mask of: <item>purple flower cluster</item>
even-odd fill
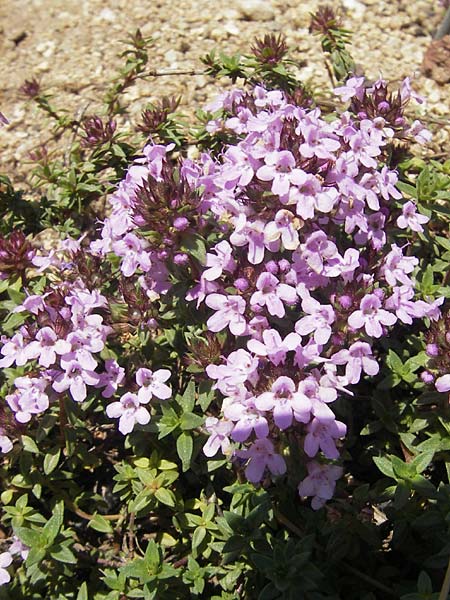
[[[108,399],[115,395],[119,387],[125,381],[125,369],[113,359],[102,360],[99,355],[104,349],[112,328],[104,322],[104,318],[100,312],[107,307],[107,299],[97,290],[89,290],[81,280],[73,282],[56,284],[43,295],[29,295],[16,311],[30,313],[30,320],[10,338],[2,337],[0,367],[25,366],[28,372],[14,380],[15,390],[6,396],[6,402],[20,424],[28,423],[34,415],[39,415],[45,412],[53,401],[67,392],[73,400],[80,403],[86,400],[89,391],[101,390],[102,397]],[[107,415],[112,418],[120,417],[119,430],[124,434],[131,432],[135,423],[146,424],[150,419],[150,413],[140,404],[147,404],[153,395],[163,400],[171,396],[171,388],[164,383],[170,378],[170,371],[162,369],[153,373],[147,368],[140,368],[135,375],[138,388],[137,394],[125,393],[118,402],[114,402],[106,408]],[[13,448],[12,442],[5,432],[0,431],[0,449],[6,453]]]
[[[257,88],[251,96],[235,91],[224,95],[213,109],[222,108],[225,116],[214,123],[240,136],[240,142],[226,149],[218,162],[202,156],[201,165],[186,164],[191,174],[198,172],[194,186],[203,190],[202,202],[215,216],[224,231],[221,241],[207,253],[205,268],[196,286],[187,295],[200,306],[204,302],[213,312],[205,323],[211,332],[228,331],[234,336],[236,349],[223,358],[222,364],[210,364],[205,371],[223,397],[221,415],[207,418],[206,429],[210,435],[204,454],[214,456],[219,450],[244,464],[247,479],[255,483],[285,473],[288,460],[304,460],[308,475],[299,485],[300,496],[313,496],[313,508],[318,508],[331,497],[342,468],[326,462],[339,459],[339,441],[346,433],[346,425],[335,418],[331,405],[341,393],[352,394],[349,386],[357,384],[363,375],[375,376],[380,368],[374,354],[374,342],[398,322],[410,324],[413,319],[437,319],[442,298],[434,302],[416,299],[414,273],[419,261],[393,242],[396,227],[419,233],[428,219],[418,213],[413,201],[397,208],[402,196],[396,187],[397,173],[385,164],[387,146],[398,133],[379,115],[372,119],[363,114],[343,113],[338,119],[324,119],[318,109],[310,110],[292,104],[279,92]],[[337,91],[347,99],[362,94],[363,79],[352,80]],[[418,125],[409,131],[405,120],[401,124],[401,136],[417,137]],[[287,454],[288,437],[297,441],[298,457]],[[380,94],[383,82],[364,89],[364,96]],[[411,96],[408,81],[402,87],[402,107]]]
[[[122,279],[138,286],[146,301],[155,306],[171,288],[174,274],[182,272],[192,283],[185,300],[195,303],[210,335],[229,332],[231,350],[204,369],[222,397],[220,410],[207,415],[205,427],[210,436],[203,450],[209,458],[220,450],[245,469],[246,478],[254,483],[285,474],[290,461],[303,462],[305,475],[298,488],[300,496],[312,496],[313,509],[322,506],[331,496],[343,468],[335,464],[346,428],[332,410],[333,403],[366,375],[373,378],[379,371],[375,344],[397,323],[410,324],[415,319],[439,320],[441,300],[417,298],[414,275],[418,260],[395,242],[398,232],[421,232],[427,220],[412,201],[404,202],[396,186],[398,174],[388,166],[389,146],[394,138],[425,141],[429,135],[417,121],[409,126],[401,111],[413,95],[407,80],[395,96],[388,94],[386,83],[380,80],[368,88],[362,78],[353,78],[335,92],[356,109],[337,115],[322,115],[319,109],[299,106],[278,90],[267,91],[258,85],[250,94],[237,90],[223,94],[209,109],[218,112],[209,129],[227,131],[239,141],[225,148],[219,158],[205,152],[197,159],[170,160],[169,155],[174,146],[148,145],[111,198],[111,214],[104,222],[100,237],[89,245],[94,257],[118,256]],[[105,409],[110,418],[119,418],[119,430],[125,435],[151,419],[146,406],[153,397],[164,401],[171,397],[170,370],[138,368],[132,383],[116,360],[99,360],[111,330],[102,317],[107,300],[100,292],[77,281],[66,288],[28,297],[21,308],[34,317],[10,339],[3,339],[1,367],[33,365],[26,375],[16,378],[15,390],[5,398],[20,424],[45,411],[56,394],[69,393],[76,402],[82,402],[92,387],[112,401]],[[201,267],[187,252],[195,234],[211,240]],[[70,270],[70,260],[65,262],[55,253],[47,257],[34,256],[33,263],[43,269],[55,265]],[[76,250],[76,243],[65,242],[66,254]],[[0,441],[4,449],[10,445],[2,434]],[[446,388],[446,375],[438,384]]]

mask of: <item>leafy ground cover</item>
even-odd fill
[[[418,599],[449,597],[449,433],[450,347],[448,306],[450,162],[415,157],[414,144],[426,145],[431,136],[415,113],[418,99],[408,79],[396,86],[355,75],[349,35],[331,8],[322,8],[311,19],[311,34],[320,36],[331,85],[329,90],[311,90],[296,78],[283,35],[256,38],[245,56],[210,53],[202,59],[206,74],[235,84],[190,121],[178,112],[179,98],[164,98],[146,108],[133,136],[120,130],[125,93],[146,70],[152,41],[136,31],[122,56],[125,65],[105,96],[103,114],[73,118],[32,79],[21,90],[46,114],[63,151],[51,157],[42,146],[34,151],[34,196],[14,188],[6,174],[1,176],[0,307],[2,339],[1,357],[2,551],[0,562],[0,598],[103,599],[199,598]],[[52,229],[55,240],[51,250],[39,243],[41,231]]]

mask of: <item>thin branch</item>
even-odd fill
[[[449,6],[443,20],[438,28],[436,33],[434,37],[434,39],[438,40],[443,38],[446,35],[450,33],[450,8]]]
[[[439,599],[437,600],[447,600],[450,590],[450,558],[448,564],[446,573],[442,587],[440,592]]]

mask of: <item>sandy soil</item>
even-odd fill
[[[120,65],[117,56],[122,50],[121,40],[139,27],[145,35],[153,35],[154,41],[149,68],[164,70],[202,70],[199,57],[215,48],[226,52],[247,51],[253,38],[268,32],[283,32],[287,37],[293,59],[303,66],[299,70],[304,80],[320,85],[328,84],[318,40],[308,33],[309,15],[319,4],[318,0],[230,0],[226,2],[211,0],[54,0],[0,0],[0,110],[10,119],[10,125],[0,130],[0,171],[5,171],[17,181],[24,181],[29,171],[28,152],[49,137],[48,124],[32,105],[20,96],[18,89],[25,79],[36,77],[46,91],[53,95],[55,104],[76,115],[83,111],[91,114],[97,111],[106,88]],[[435,132],[434,152],[450,152],[448,130],[443,125],[450,115],[450,84],[441,86],[419,74],[422,58],[443,12],[437,0],[343,0],[334,4],[343,8],[345,25],[354,32],[352,53],[369,78],[383,77],[390,80],[399,80],[405,76],[414,76],[414,88],[427,98],[426,106],[419,109],[438,123],[430,123]],[[164,95],[182,94],[184,106],[201,106],[217,92],[205,76],[175,75],[146,79],[127,94],[135,116],[149,103]]]

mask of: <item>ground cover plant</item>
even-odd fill
[[[179,99],[167,98],[147,107],[134,131],[121,130],[125,90],[147,74],[149,40],[136,31],[123,54],[125,65],[105,96],[104,113],[77,120],[62,111],[36,80],[26,81],[21,91],[51,119],[56,149],[70,140],[70,152],[53,156],[45,146],[34,151],[36,196],[17,191],[5,173],[0,180],[1,229],[0,256],[1,375],[0,448],[2,452],[0,598],[123,600],[127,598],[372,599],[445,600],[449,592],[450,430],[449,237],[450,162],[415,157],[412,147],[429,142],[431,134],[415,115],[418,99],[408,78],[397,87],[355,75],[349,46],[350,36],[328,6],[312,16],[311,34],[320,35],[332,89],[314,91],[298,80],[283,36],[266,35],[254,41],[246,57],[211,53],[203,58],[205,73],[233,84],[191,122],[178,113]],[[53,248],[47,251],[35,238],[44,227],[58,234]]]

